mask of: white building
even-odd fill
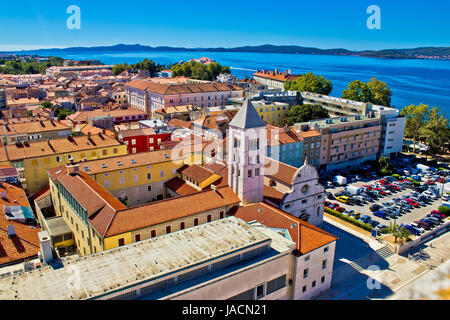
[[[381,123],[382,129],[380,139],[380,144],[378,156],[383,156],[390,157],[391,154],[395,154],[401,152],[402,150],[406,121],[406,118],[400,116],[400,111],[397,109],[373,105],[372,109],[376,115],[376,116],[381,118]]]

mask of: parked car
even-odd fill
[[[371,220],[370,216],[366,215],[365,215],[358,220],[365,223],[369,223]]]
[[[426,230],[430,230],[432,227],[432,225],[423,221],[415,221],[413,222],[422,228]]]
[[[339,212],[342,213],[347,209],[340,207],[335,208],[334,210]]]
[[[327,192],[326,195],[327,199],[334,200],[335,200],[335,198],[331,192]]]
[[[421,233],[424,233],[425,231],[425,229],[421,227],[417,224],[413,222],[409,224],[414,227],[416,229]]]
[[[379,210],[381,207],[381,206],[377,204],[374,204],[369,207],[370,211],[374,212]]]
[[[376,226],[380,224],[378,221],[371,220],[368,224],[375,228]]]
[[[347,203],[349,201],[349,197],[345,196],[340,196],[336,198],[336,200],[343,203]]]
[[[416,229],[413,227],[409,225],[402,225],[401,228],[403,228],[407,230],[414,235],[419,236],[420,234],[420,232]]]
[[[376,211],[373,213],[374,215],[375,216],[385,219],[387,218],[387,213],[383,211]]]

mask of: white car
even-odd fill
[[[426,230],[415,223],[410,223],[410,225],[416,228],[420,233],[424,233],[425,231]]]

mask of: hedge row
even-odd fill
[[[373,227],[356,219],[352,217],[350,217],[339,212],[326,207],[325,206],[324,211],[327,213],[337,217],[358,227],[370,232],[373,228]]]

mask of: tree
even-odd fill
[[[286,81],[285,86],[285,91],[298,91],[314,93],[326,95],[330,94],[333,88],[331,81],[326,79],[322,76],[316,75],[310,72],[302,75],[294,81]]]
[[[450,140],[450,130],[448,124],[448,120],[445,116],[440,113],[438,108],[434,106],[428,113],[428,121],[424,126],[420,128],[420,133],[426,144],[428,145],[430,153],[435,154],[440,153],[445,146],[447,146]]]
[[[178,64],[174,65],[171,69],[173,72],[173,76],[184,76],[190,78],[202,80],[206,80],[211,81],[217,78],[218,75],[222,73],[231,73],[230,68],[226,66],[222,66],[218,63],[212,63],[207,65],[194,61],[189,61],[191,62],[186,62],[182,64]]]
[[[415,153],[416,142],[422,141],[428,144],[430,153],[436,153],[440,152],[450,144],[450,130],[447,118],[439,112],[437,107],[430,109],[428,105],[411,105],[406,107],[401,110],[400,114],[406,117],[405,136],[413,140],[413,152]]]
[[[319,105],[314,105],[307,104],[303,105],[298,105],[291,108],[287,113],[286,121],[288,125],[292,125],[296,123],[300,123],[318,119],[329,118],[328,111]]]
[[[373,100],[369,101],[376,105],[379,105],[389,107],[391,106],[391,100],[392,92],[389,87],[385,83],[381,81],[376,78],[372,78],[367,84],[370,90],[372,95],[372,99]]]
[[[392,175],[393,171],[393,167],[386,157],[380,157],[377,164],[378,170],[377,170],[381,175],[386,176]]]
[[[44,108],[52,108],[53,106],[53,104],[51,102],[47,101],[45,102],[44,102],[40,105]]]
[[[394,242],[398,244],[398,240],[400,240],[399,243],[402,244],[406,242],[411,234],[408,230],[402,227],[398,226],[398,225],[395,221],[394,224],[390,223],[390,224],[386,231],[388,234],[392,234],[394,237]]]
[[[349,100],[357,101],[366,103],[368,102],[372,102],[373,100],[373,94],[370,89],[367,83],[365,83],[359,80],[351,81],[347,89],[343,91],[342,99],[343,98]]]

